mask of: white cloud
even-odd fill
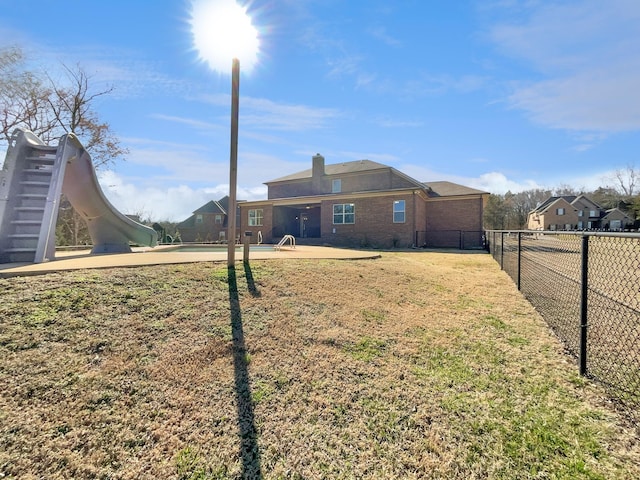
[[[534,83],[527,86],[518,87],[509,99],[512,106],[526,111],[529,117],[537,123],[553,128],[569,130],[611,132],[627,131],[640,129],[640,99],[634,93],[640,83],[640,64],[637,71],[630,71],[625,67],[610,66],[604,71],[584,71],[572,76]]]
[[[229,194],[228,184],[222,183],[208,187],[194,188],[185,184],[178,184],[174,186],[141,186],[128,181],[113,171],[99,172],[99,182],[103,191],[110,202],[119,212],[126,214],[138,214],[142,217],[156,221],[168,220],[173,221],[181,221],[186,219],[199,207],[212,200],[217,200]],[[246,186],[239,184],[237,188],[237,198],[244,200],[253,200],[266,198],[266,186]]]
[[[544,188],[534,180],[525,180],[519,181],[507,178],[503,173],[497,172],[489,172],[480,175],[479,177],[475,178],[462,179],[462,183],[470,187],[496,194],[503,194],[510,190],[513,193],[526,190]]]
[[[318,107],[306,105],[280,103],[269,99],[246,96],[241,96],[240,122],[244,128],[259,128],[267,130],[286,131],[299,131],[326,128],[331,121],[343,115],[339,109]],[[223,94],[212,95],[208,94],[195,99],[217,106],[228,108],[231,100],[229,95]],[[161,118],[187,124],[189,119],[167,116]]]
[[[369,28],[367,31],[371,36],[381,41],[385,44],[389,46],[396,47],[402,45],[402,42],[388,33],[385,27],[381,25]]]
[[[278,103],[264,98],[243,97],[242,102],[243,113],[241,117],[242,126],[253,127],[259,127],[270,130],[305,131],[327,127],[330,121],[342,115],[339,110],[330,108],[321,108],[304,105],[295,105]]]
[[[637,26],[640,20],[640,2],[632,0],[611,0],[605,3],[598,0],[582,0],[559,3],[536,2],[528,6],[523,21],[493,26],[490,37],[503,53],[520,61],[542,77],[539,81],[517,82],[512,85],[513,90],[508,99],[511,106],[524,111],[534,122],[552,128],[578,131],[615,132],[640,129],[640,100],[635,92],[640,81],[640,38],[637,34]],[[590,144],[582,144],[578,148],[588,148]]]
[[[150,118],[179,124],[184,125],[188,127],[200,130],[208,131],[215,130],[220,130],[227,127],[223,127],[222,125],[190,118],[168,115],[156,113],[149,115]]]

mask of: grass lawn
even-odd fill
[[[359,261],[287,260],[254,261],[249,268],[209,263],[69,272],[0,280],[0,478],[228,479],[232,478],[299,479],[640,479],[639,433],[611,408],[601,388],[579,377],[576,366],[542,320],[488,254],[384,253],[380,259]]]

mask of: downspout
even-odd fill
[[[416,248],[417,242],[416,221],[417,212],[416,207],[416,191],[413,191],[413,213],[412,217],[413,221],[412,220],[413,226],[413,238],[414,244],[413,242],[412,248]]]

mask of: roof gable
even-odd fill
[[[596,203],[584,195],[580,194],[582,195],[577,196],[571,203],[574,205],[578,206],[582,205],[583,206],[590,209],[601,209],[601,207]]]
[[[571,204],[577,197],[573,195],[567,195],[563,196],[551,196],[549,197],[534,209],[531,211],[534,212],[541,213],[546,211],[554,204],[560,200],[564,203],[568,204],[570,206]]]
[[[618,217],[630,220],[630,217],[621,210],[618,208],[613,208],[605,211],[603,217],[601,218],[606,219],[613,217]]]
[[[483,191],[446,181],[439,181],[435,182],[426,182],[421,185],[426,186],[429,191],[430,196],[445,197],[452,196],[475,195],[479,195],[488,194],[488,192]]]
[[[226,214],[226,209],[217,201],[212,200],[203,205],[193,212],[195,214]]]
[[[538,208],[537,211],[543,213],[548,211],[553,208],[569,208],[574,209],[572,204],[568,197],[572,196],[562,196],[560,197],[551,197],[551,201],[545,203],[543,208]],[[575,197],[572,198],[575,199]]]

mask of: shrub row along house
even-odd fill
[[[482,248],[482,229],[483,208],[489,193],[449,182],[422,183],[393,168],[373,161],[363,160],[327,165],[323,156],[318,154],[312,157],[312,168],[267,182],[268,196],[267,200],[238,202],[237,238],[243,232],[252,232],[252,242],[259,238],[265,243],[276,243],[285,235],[293,235],[299,243],[340,246],[384,248],[427,247]],[[226,226],[226,197],[217,202],[210,202],[196,210],[191,217],[178,225],[182,241],[225,240],[222,227]]]
[[[569,195],[565,196],[551,196],[528,214],[527,229],[532,230],[589,230],[593,229],[614,230],[624,230],[634,224],[634,220],[617,208],[609,209],[604,209],[584,195]]]

